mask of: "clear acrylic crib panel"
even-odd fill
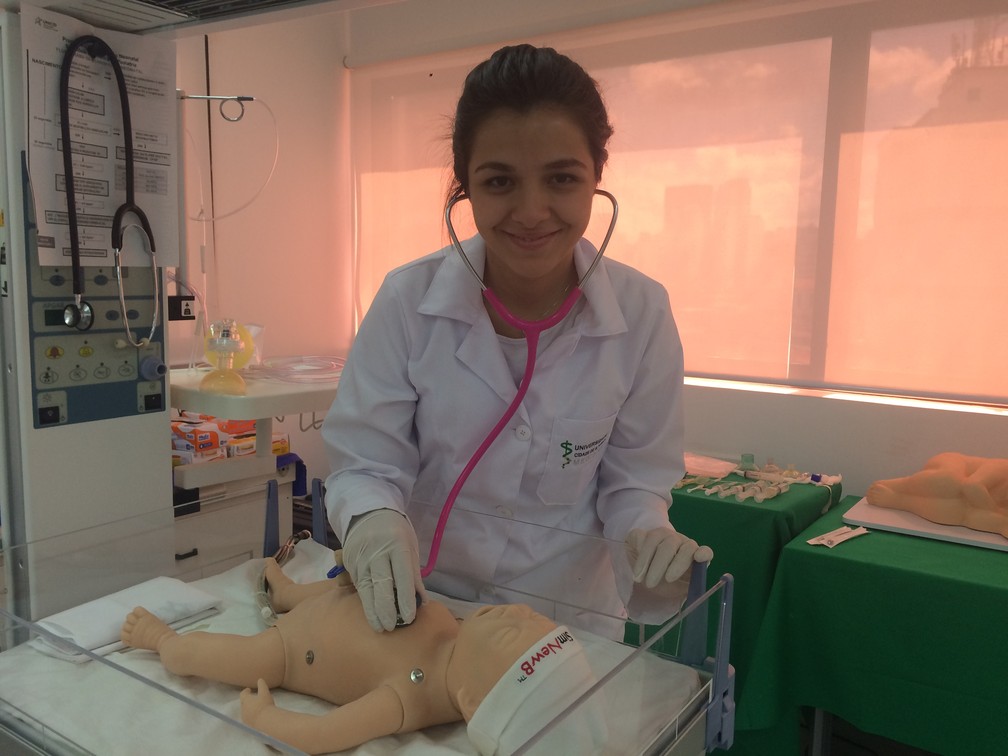
[[[178,572],[170,557],[175,529],[158,512],[45,542],[6,548],[3,561],[8,592],[0,615],[0,752],[6,752],[3,741],[29,743],[40,753],[131,753],[141,742],[144,753],[177,753],[181,745],[192,752],[245,753],[299,752],[246,727],[241,721],[236,689],[213,691],[212,684],[186,679],[156,682],[132,654],[96,656],[81,665],[43,655],[28,643],[44,632],[23,597],[30,594],[33,604],[59,612],[71,595],[81,603],[154,577]],[[606,639],[606,653],[591,652],[598,681],[580,701],[574,702],[531,738],[522,752],[537,754],[566,753],[571,732],[587,731],[587,723],[603,723],[605,737],[597,752],[609,754],[654,753],[697,754],[709,750],[708,712],[719,708],[716,674],[710,660],[719,654],[706,631],[684,629],[683,618],[706,616],[710,597],[722,597],[709,591],[678,616],[652,630],[644,649]],[[521,601],[576,628],[598,611],[570,603],[571,596],[549,597],[526,590],[525,576],[488,589],[503,600]],[[568,556],[579,549],[612,550],[623,545],[554,530],[542,537],[565,539]],[[257,559],[216,576],[222,579],[234,572],[247,576],[261,569]],[[245,595],[254,614],[252,582],[227,596]],[[36,584],[26,587],[20,567],[30,562]],[[674,660],[651,647],[684,649]],[[624,618],[601,612],[603,621],[624,623]],[[410,753],[407,740],[388,752]],[[331,561],[331,553],[318,544],[309,543]]]
[[[44,617],[150,579],[174,573],[175,528],[170,516],[156,511],[47,540],[0,549],[6,592],[0,605],[0,753],[88,754],[177,753],[179,748],[195,753],[207,752],[240,754],[301,753],[248,727],[237,719],[237,709],[223,713],[200,702],[197,685],[168,689],[120,664],[122,657],[114,652],[102,657],[66,641],[59,642],[88,660],[77,663],[41,653],[36,647],[38,638],[49,634],[37,623]],[[159,730],[171,737],[148,741]],[[210,744],[205,739],[206,732],[218,733]]]

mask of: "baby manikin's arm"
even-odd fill
[[[248,690],[242,692],[242,719],[250,726],[310,754],[320,754],[352,748],[376,738],[399,732],[405,719],[401,700],[392,688],[383,686],[350,703],[336,707],[326,715],[314,715],[282,709],[275,706],[265,684],[260,681],[259,693]]]

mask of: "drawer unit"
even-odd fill
[[[233,482],[226,491],[200,489],[201,498],[198,502],[198,510],[175,517],[174,576],[184,580],[194,580],[221,572],[243,561],[264,556],[263,547],[267,498],[267,480],[257,480],[253,482]],[[292,533],[292,491],[294,474],[292,466],[277,470],[279,523],[279,531],[281,542]],[[193,509],[195,504],[189,504],[186,509]]]

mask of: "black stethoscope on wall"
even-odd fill
[[[89,329],[94,321],[94,311],[91,305],[83,300],[84,282],[80,248],[69,119],[69,82],[71,66],[75,55],[82,48],[93,58],[103,57],[108,59],[116,76],[122,115],[122,124],[125,159],[125,202],[117,208],[112,219],[111,237],[121,314],[129,343],[138,348],[145,346],[153,339],[159,316],[160,297],[154,239],[146,213],[135,203],[133,135],[127,88],[119,60],[107,43],[94,35],[86,35],[73,40],[68,46],[62,62],[59,95],[64,176],[70,236],[74,302],[64,307],[64,321],[67,326],[83,330]],[[134,338],[128,323],[122,277],[121,253],[124,229],[123,220],[128,213],[132,213],[140,223],[127,226],[140,229],[147,238],[154,284],[153,313],[150,334],[138,341]]]

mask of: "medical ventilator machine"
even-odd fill
[[[196,575],[229,559],[258,553],[261,522],[250,511],[288,503],[292,480],[278,483],[279,472],[268,449],[272,415],[296,411],[303,398],[271,395],[251,408],[259,415],[228,415],[214,406],[183,408],[224,417],[256,420],[257,454],[228,461],[228,471],[187,476],[173,473],[170,450],[172,389],[191,389],[167,370],[169,305],[186,299],[191,307],[180,319],[195,319],[193,296],[168,298],[165,282],[184,287],[183,119],[185,99],[220,100],[222,118],[238,121],[251,97],[187,94],[176,89],[176,42],[151,32],[255,13],[314,0],[200,0],[47,0],[43,7],[15,0],[0,0],[0,417],[0,606],[23,618],[38,618],[156,575]],[[193,512],[212,498],[216,513],[203,509],[198,523],[173,506],[173,482],[206,501],[186,502]],[[85,564],[84,554],[101,552],[103,565]],[[196,557],[195,539],[213,547]],[[225,101],[239,106],[237,114],[222,109]]]

